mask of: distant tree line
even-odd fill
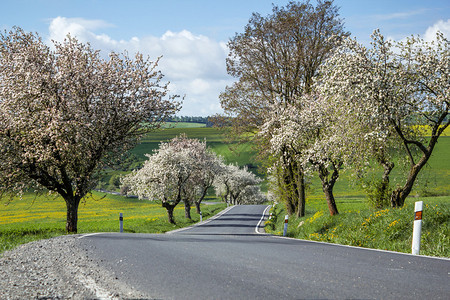
[[[206,127],[212,127],[213,125],[214,124],[210,121],[210,117],[192,116],[175,116],[168,119],[167,122],[180,122],[195,123],[199,123],[206,124]]]

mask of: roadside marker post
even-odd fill
[[[419,202],[415,202],[415,213],[413,229],[412,248],[412,254],[415,255],[419,255],[420,250],[421,234],[422,221],[423,205],[423,201],[417,201]]]
[[[202,222],[202,212],[200,210],[200,222]]]
[[[119,215],[120,229],[120,233],[123,233],[123,215],[121,212]]]
[[[283,236],[286,236],[287,232],[288,222],[288,215],[285,215],[284,227]]]

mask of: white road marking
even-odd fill
[[[97,235],[104,234],[103,232],[99,232],[97,233],[92,233],[79,236],[78,239],[80,239],[86,237]]]
[[[261,218],[255,228],[255,232],[258,234],[264,234],[260,232],[259,231],[258,229],[260,225],[263,220],[267,210],[270,209],[271,205],[270,205],[266,207],[262,214]]]

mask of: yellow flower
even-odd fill
[[[388,228],[389,228],[396,225],[397,223],[398,225],[398,220],[395,220],[389,224]]]

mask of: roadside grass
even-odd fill
[[[407,199],[404,207],[396,209],[390,208],[378,210],[369,207],[365,193],[357,184],[350,173],[343,170],[335,187],[334,192],[339,213],[335,216],[330,216],[322,190],[320,182],[317,178],[313,178],[308,190],[305,217],[299,218],[290,216],[287,236],[296,238],[342,244],[347,245],[411,253],[412,234],[414,210],[414,201],[424,201],[424,213],[420,254],[443,257],[450,257],[450,158],[450,136],[446,135],[440,138],[426,167],[421,170],[410,195]],[[271,210],[274,218],[266,223],[266,232],[278,235],[283,233],[285,210],[283,204],[278,204]],[[391,185],[402,185],[406,177],[405,170],[399,167],[391,175]]]
[[[306,216],[301,218],[291,217],[288,223],[287,236],[301,239],[333,243],[346,245],[394,251],[407,253],[411,253],[412,233],[414,217],[414,201],[424,201],[422,233],[420,254],[429,256],[450,257],[450,238],[449,234],[450,216],[450,195],[441,197],[408,198],[403,208],[390,208],[379,210],[369,209],[363,198],[348,199],[344,198],[338,198],[337,203],[340,213],[334,216],[330,216],[324,200],[319,198],[311,199],[307,204]],[[265,223],[266,232],[278,235],[283,235],[285,210],[284,205],[278,204],[270,209],[274,217]]]
[[[78,233],[107,232],[119,232],[119,213],[123,212],[124,222],[124,232],[141,233],[162,233],[191,225],[199,221],[200,217],[196,212],[194,206],[191,210],[192,220],[186,219],[184,215],[184,208],[182,204],[177,206],[174,213],[176,225],[168,224],[166,211],[159,203],[97,192],[93,192],[91,197],[79,205]],[[0,253],[13,248],[20,244],[36,240],[48,238],[66,234],[65,229],[66,207],[63,199],[59,197],[47,196],[36,196],[32,194],[26,194],[20,199],[15,199],[7,205],[1,201],[0,212]],[[224,203],[201,206],[203,219],[207,219],[226,207]]]

